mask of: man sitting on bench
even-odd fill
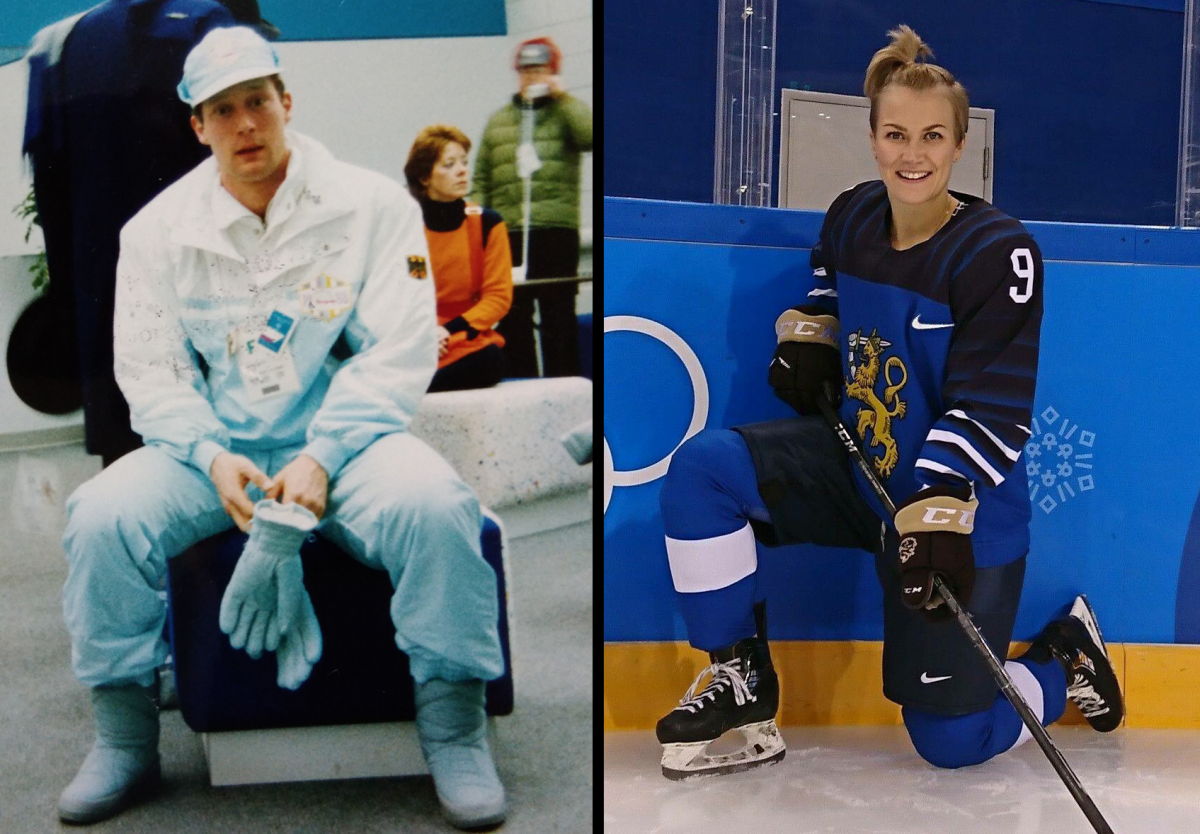
[[[213,156],[163,191],[122,229],[115,316],[115,373],[145,445],[100,473],[70,496],[64,545],[70,565],[63,601],[77,678],[90,687],[98,740],[58,805],[62,820],[87,824],[115,815],[160,778],[155,673],[168,654],[162,631],[166,607],[158,595],[169,558],[234,525],[252,532],[223,600],[221,624],[236,648],[277,654],[279,684],[300,687],[320,655],[320,632],[302,584],[298,544],[318,520],[322,534],[359,561],[388,573],[396,590],[390,604],[396,644],[408,656],[414,680],[418,735],[445,814],[460,828],[500,823],[506,814],[505,796],[485,741],[484,682],[502,675],[495,574],[480,555],[480,511],[476,497],[442,458],[406,430],[437,365],[435,305],[421,210],[399,183],[336,160],[314,140],[286,130],[292,106],[273,47],[248,27],[212,30],[188,55],[178,95],[193,108],[192,128]]]

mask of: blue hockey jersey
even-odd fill
[[[898,505],[926,484],[971,482],[980,501],[971,542],[980,568],[1006,563],[1027,553],[1029,542],[1030,501],[1022,471],[1014,469],[1030,433],[1042,312],[1043,265],[1038,247],[1023,225],[978,197],[950,192],[960,202],[949,221],[927,241],[902,251],[891,248],[890,206],[883,182],[863,183],[839,195],[830,207],[811,257],[814,284],[805,303],[816,304],[839,317],[844,380],[841,414]],[[853,471],[860,490],[880,515],[887,517],[858,469]]]

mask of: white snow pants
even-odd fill
[[[435,677],[449,680],[494,679],[504,672],[499,640],[495,574],[480,554],[480,509],[474,493],[436,452],[407,432],[382,436],[345,465],[330,484],[326,510],[317,530],[364,565],[388,572],[395,590],[390,604],[397,646],[409,656],[411,673],[418,684]],[[73,673],[90,687],[129,682],[149,685],[169,652],[162,633],[167,608],[161,597],[167,561],[202,540],[234,526],[207,475],[149,445],[127,455],[78,488],[68,499],[68,523],[63,540],[70,570],[63,592],[64,617],[73,643]],[[271,477],[301,451],[297,447],[269,452],[240,451]],[[250,485],[251,500],[262,497],[256,486]]]

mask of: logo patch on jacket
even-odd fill
[[[409,274],[416,279],[424,279],[427,277],[426,260],[423,256],[408,256],[408,264]]]
[[[322,274],[316,279],[306,282],[297,288],[301,310],[305,315],[321,320],[330,320],[350,309],[354,301],[352,289],[347,282]]]

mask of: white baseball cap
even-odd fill
[[[516,68],[521,68],[531,66],[549,65],[553,62],[550,47],[543,43],[525,43],[518,51],[516,59]]]
[[[194,107],[230,87],[249,80],[273,75],[281,71],[280,60],[273,46],[252,28],[243,26],[217,28],[209,32],[190,52],[185,60],[182,79],[177,88],[178,95],[188,105]]]

